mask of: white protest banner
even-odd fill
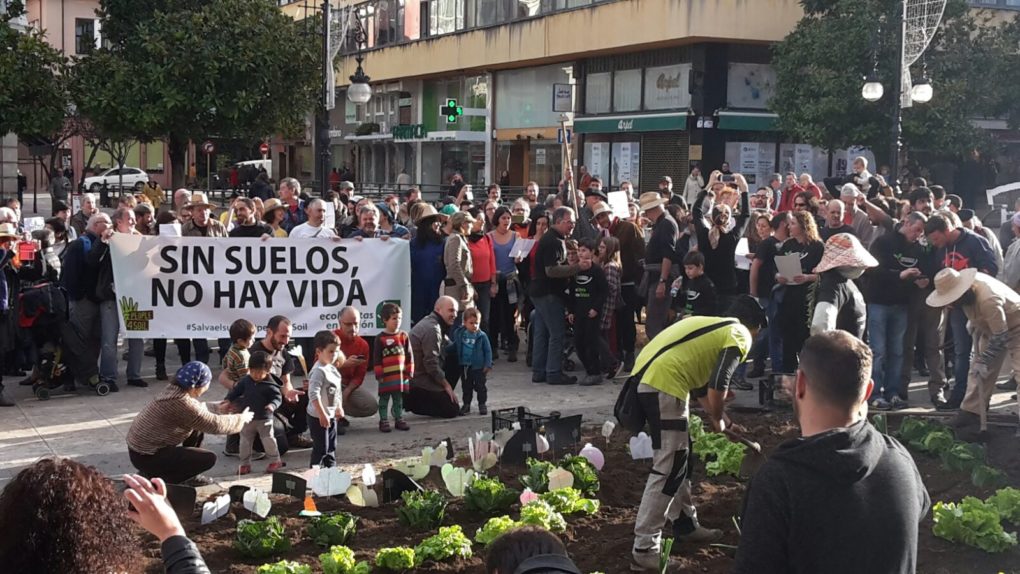
[[[312,337],[317,330],[339,328],[338,313],[344,306],[353,305],[361,311],[361,334],[370,336],[382,331],[381,306],[389,301],[400,304],[404,311],[405,329],[409,328],[410,282],[409,243],[403,240],[334,241],[315,239],[176,238],[115,234],[110,244],[122,328],[125,338],[227,338],[230,324],[239,317],[253,321],[260,333],[273,315],[284,315],[291,320],[295,337]]]

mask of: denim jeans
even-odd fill
[[[955,357],[954,366],[954,384],[949,402],[959,404],[963,399],[966,393],[973,340],[967,329],[967,318],[962,308],[953,307],[949,312],[949,320],[952,330]]]
[[[532,298],[535,309],[535,314],[532,326],[532,333],[534,340],[532,363],[533,377],[539,380],[548,381],[561,376],[563,350],[565,330],[565,309],[563,303],[557,295],[545,295]]]
[[[873,352],[872,378],[875,390],[871,396],[877,399],[879,390],[884,390],[881,396],[887,400],[897,397],[900,389],[900,373],[903,363],[903,344],[908,322],[908,305],[891,305],[867,304],[867,322],[870,346]]]
[[[118,374],[118,354],[117,343],[120,326],[119,319],[119,309],[116,301],[103,301],[100,305],[100,314],[99,318],[101,334],[100,373],[100,379],[104,381],[116,381]]]
[[[128,350],[128,354],[126,374],[129,381],[141,379],[141,366],[144,354],[144,339],[127,339]]]
[[[783,373],[783,355],[782,338],[776,320],[778,316],[779,302],[776,298],[769,297],[760,299],[766,311],[766,315],[769,325],[767,331],[768,335],[768,355],[771,365],[771,371],[774,373]]]

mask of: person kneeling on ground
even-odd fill
[[[496,538],[489,546],[485,566],[487,574],[577,574],[581,572],[569,557],[562,541],[554,534],[542,528],[527,526],[513,529]]]
[[[873,388],[871,380],[872,352],[863,342],[844,331],[832,330],[808,338],[800,354],[800,366],[795,376],[786,378],[802,437],[784,442],[755,475],[747,490],[742,516],[741,538],[737,552],[735,573],[844,573],[881,572],[911,573],[915,572],[919,522],[929,510],[930,498],[909,452],[892,437],[882,434],[866,421],[867,399]]]
[[[142,410],[132,423],[127,435],[130,460],[144,477],[160,476],[172,484],[188,483],[195,486],[211,484],[212,480],[200,474],[214,466],[217,458],[214,452],[200,448],[205,433],[226,435],[240,432],[245,425],[253,419],[254,413],[248,410],[238,414],[213,414],[198,398],[208,390],[212,379],[211,371],[205,364],[195,361],[182,366],[165,390]]]
[[[452,385],[447,380],[444,368],[446,354],[444,340],[456,318],[458,309],[458,302],[451,296],[442,296],[436,301],[433,313],[420,320],[410,331],[410,340],[414,363],[416,368],[404,406],[407,411],[420,415],[444,418],[455,418],[460,412],[458,401]]]
[[[158,538],[161,544],[165,572],[169,574],[210,574],[194,543],[187,539],[176,515],[165,499],[166,486],[160,478],[151,483],[139,476],[127,474],[123,478],[128,488],[124,494],[132,506],[124,512],[124,502],[111,481],[94,468],[69,459],[45,458],[22,470],[0,493],[0,560],[6,572],[32,573],[139,572],[146,569],[137,538],[132,531],[129,520],[133,520]]]
[[[681,541],[708,542],[718,540],[722,534],[720,530],[705,528],[699,524],[691,493],[688,423],[690,397],[696,397],[705,409],[707,421],[715,432],[730,431],[730,422],[724,411],[724,399],[736,367],[746,359],[756,332],[766,324],[764,311],[748,295],[736,298],[726,317],[692,317],[673,324],[662,331],[643,348],[635,363],[638,397],[650,426],[653,450],[653,467],[645,486],[637,516],[631,566],[634,571],[658,571],[663,527],[667,519],[671,521],[674,537]]]

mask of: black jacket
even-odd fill
[[[210,571],[206,565],[196,545],[184,536],[173,536],[162,542],[161,549],[166,574],[210,574]]]
[[[241,398],[239,407],[250,409],[254,414],[254,419],[261,420],[271,418],[271,414],[266,412],[266,407],[272,405],[274,409],[279,408],[283,401],[281,386],[271,379],[266,381],[255,381],[249,374],[239,380],[226,396],[226,400],[234,402]]]
[[[741,193],[741,204],[739,212],[732,214],[735,224],[728,232],[721,233],[716,248],[712,247],[710,241],[710,225],[706,225],[703,206],[708,193],[703,191],[699,195],[692,209],[694,225],[697,233],[698,247],[705,257],[705,274],[715,286],[719,294],[732,295],[737,293],[737,282],[735,262],[735,251],[740,239],[744,232],[750,215],[749,201],[747,193]]]
[[[930,498],[909,452],[896,440],[879,432],[865,420],[846,428],[837,428],[812,437],[798,438],[785,442],[759,470],[749,485],[742,512],[742,533],[733,572],[740,574],[801,573],[808,574],[915,573],[919,523],[929,510]]]

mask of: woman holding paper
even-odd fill
[[[789,238],[782,246],[776,259],[778,271],[776,278],[779,287],[776,294],[780,301],[778,319],[779,332],[782,342],[783,357],[782,366],[786,373],[794,373],[798,366],[798,355],[804,343],[810,335],[809,324],[809,292],[819,277],[811,272],[820,263],[824,249],[824,245],[819,236],[817,226],[812,215],[806,211],[795,211],[790,213],[790,220],[788,226]]]

